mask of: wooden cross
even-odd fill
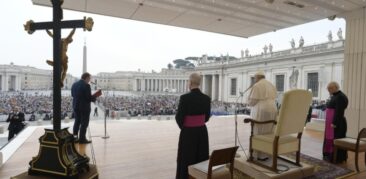
[[[24,26],[25,30],[30,34],[31,34],[37,30],[46,30],[53,29],[53,58],[54,62],[53,71],[53,129],[57,131],[61,130],[61,55],[62,51],[61,44],[61,29],[72,28],[84,28],[84,32],[86,30],[91,31],[94,21],[90,18],[85,18],[85,16],[83,20],[76,20],[62,21],[63,17],[63,11],[61,7],[63,3],[63,0],[51,0],[53,8],[53,21],[49,22],[40,22],[36,23],[31,20],[26,22]]]

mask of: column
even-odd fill
[[[212,75],[212,84],[211,91],[212,89],[211,94],[212,94],[211,97],[212,95],[211,99],[212,101],[217,100],[216,97],[216,84],[217,86],[216,81],[216,75]]]
[[[218,77],[219,81],[218,79],[219,88],[218,93],[219,93],[218,96],[218,101],[223,101],[223,76],[221,73]]]
[[[136,79],[134,80],[133,91],[138,91],[139,87],[139,79]]]
[[[178,92],[181,93],[181,80],[178,80]]]
[[[2,91],[9,91],[9,84],[8,86],[9,82],[9,79],[7,74],[5,74],[4,79],[4,90]]]
[[[202,93],[205,93],[206,86],[205,85],[206,78],[205,75],[202,75],[201,82],[201,86],[202,90],[201,88]]]
[[[186,84],[186,80],[183,80],[183,93],[185,93],[187,88]]]
[[[155,93],[157,85],[156,80],[157,79],[153,79],[153,90]]]
[[[0,75],[0,92],[3,91],[3,85],[4,87],[3,82],[3,75]]]
[[[141,91],[145,91],[145,79],[141,79],[140,83],[141,81]]]
[[[351,137],[356,138],[358,133],[362,128],[366,127],[366,122],[365,118],[366,114],[366,97],[365,93],[366,89],[366,62],[364,59],[366,55],[366,11],[363,7],[359,9],[345,14],[346,24],[346,36],[344,52],[345,52],[344,67],[344,84],[343,86],[345,94],[348,96],[349,102],[348,107],[346,110],[346,115],[348,127],[347,136]]]
[[[148,90],[150,93],[151,89],[151,79],[148,79]]]

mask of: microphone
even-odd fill
[[[247,88],[243,93],[242,91],[243,95],[245,93],[255,85],[253,83],[251,86]]]
[[[90,82],[91,84],[96,85],[96,83],[91,81]]]

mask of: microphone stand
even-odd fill
[[[103,136],[100,138],[107,139],[111,137],[107,135],[107,116],[106,111],[107,107],[106,107],[107,105],[107,100],[106,102],[104,108],[104,136]],[[101,89],[96,83],[92,82],[90,83],[93,84],[98,88]],[[107,98],[109,95],[109,91],[107,91],[108,94],[106,96],[106,101],[107,99]]]
[[[107,139],[111,136],[108,136],[107,133],[107,127],[106,129],[107,123],[107,116],[106,112],[107,110],[105,109],[109,109],[107,107],[107,101],[106,102],[104,108],[104,136],[103,136],[100,138]],[[109,96],[109,92],[108,91],[108,96],[107,97]],[[107,98],[105,99],[107,100]],[[109,113],[109,110],[108,111]]]
[[[238,102],[240,98],[242,98],[244,93],[242,92],[238,92],[240,93],[239,98],[238,96],[235,102],[234,116],[235,124],[235,146],[239,146],[237,144],[238,138],[238,134],[237,125],[238,127],[237,118]]]
[[[237,98],[235,102],[235,110],[234,114],[235,126],[235,147],[239,146],[237,145],[238,139],[238,132],[237,125],[238,127],[237,118],[238,102],[240,98],[242,98],[245,93],[254,86],[252,84],[251,86],[247,88],[244,92],[239,92],[240,95]],[[236,153],[235,156],[235,158],[237,158],[241,157],[240,154]]]

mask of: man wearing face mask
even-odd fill
[[[342,138],[346,137],[347,128],[347,124],[345,116],[345,110],[348,105],[348,99],[346,95],[341,91],[338,82],[330,82],[327,87],[330,95],[330,99],[327,103],[326,112],[326,118],[325,131],[323,149],[323,158],[329,161],[333,161],[333,140],[335,139]],[[348,157],[346,150],[338,149],[337,152],[337,159],[336,163],[340,163],[346,161]]]
[[[251,108],[251,118],[258,121],[276,120],[277,112],[277,108],[275,102],[277,96],[277,92],[276,88],[272,83],[265,79],[265,75],[263,71],[260,71],[255,74],[255,83],[252,87],[248,99],[248,103]],[[261,124],[259,125],[255,125],[253,130],[254,134],[266,134],[272,132],[273,124]],[[255,152],[254,154],[258,159],[263,161],[268,159],[268,156],[263,153]]]
[[[24,114],[23,112],[20,112],[20,108],[19,107],[15,107],[12,113],[10,113],[6,121],[6,122],[10,122],[9,126],[8,127],[9,134],[8,137],[8,141],[9,141],[16,135],[24,128],[24,124],[23,122],[25,121]]]
[[[208,134],[207,129],[205,123],[209,120],[210,116],[211,106],[211,98],[201,92],[199,88],[201,80],[200,74],[194,73],[190,75],[188,84],[190,92],[185,94],[181,96],[179,101],[178,108],[175,118],[179,128],[180,128],[180,132],[178,148],[177,163],[176,179],[188,179],[188,166],[194,164],[207,160],[209,157],[209,147]]]
[[[75,120],[73,130],[73,134],[76,138],[76,142],[78,142],[81,144],[87,144],[92,142],[86,139],[86,134],[87,128],[89,124],[89,121],[91,109],[91,102],[95,102],[97,97],[97,96],[91,94],[91,89],[90,84],[91,76],[90,74],[86,72],[86,73],[82,74],[81,79],[72,85],[71,94],[73,98],[73,109],[75,117]],[[79,135],[79,139],[77,140],[78,135]]]

